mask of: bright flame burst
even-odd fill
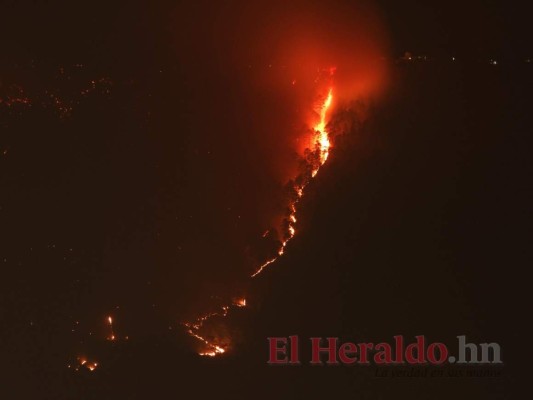
[[[331,147],[331,143],[327,127],[328,114],[329,114],[333,100],[333,87],[330,86],[324,99],[315,110],[318,115],[319,119],[312,127],[314,134],[313,138],[314,144],[313,152],[317,154],[318,162],[312,164],[311,178],[316,176],[321,166],[327,161]],[[297,204],[304,194],[304,190],[310,179],[305,179],[303,183],[295,185],[294,189],[296,194],[296,199],[289,204],[289,208],[290,212],[287,218],[288,225],[285,237],[277,251],[277,255],[263,263],[251,276],[252,279],[262,273],[266,267],[278,260],[284,254],[286,246],[296,234],[295,225],[297,221],[296,214],[296,208]],[[221,308],[221,312],[210,313],[199,318],[194,322],[190,322],[184,323],[188,333],[193,337],[205,344],[208,350],[200,352],[198,355],[212,357],[225,353],[226,349],[207,339],[199,333],[205,322],[214,317],[226,317],[231,307],[226,305]],[[232,307],[247,307],[246,299],[242,298],[233,301]],[[329,74],[331,78],[334,73],[336,68],[329,68]],[[267,236],[270,231],[266,231],[263,235],[263,237]]]
[[[320,112],[320,121],[314,128],[317,133],[317,140],[320,153],[320,164],[323,165],[326,161],[329,155],[329,151],[331,144],[328,133],[326,130],[326,121],[327,113],[331,106],[333,98],[333,90],[334,89],[330,88],[327,96],[325,101],[321,107]],[[318,172],[318,167],[314,173]]]

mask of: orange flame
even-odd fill
[[[326,130],[326,119],[327,113],[331,105],[333,98],[333,93],[332,88],[330,88],[326,99],[320,109],[320,120],[314,128],[315,132],[317,132],[317,141],[320,153],[320,157],[321,165],[325,163],[329,155],[329,150],[331,146],[328,133]]]

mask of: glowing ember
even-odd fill
[[[326,98],[317,111],[319,116],[319,120],[313,128],[315,135],[315,151],[317,151],[319,156],[319,164],[312,171],[312,177],[315,177],[318,172],[320,167],[325,163],[328,158],[331,145],[328,133],[326,129],[328,112],[331,107],[333,99],[333,88],[329,88]],[[295,236],[296,232],[294,225],[297,221],[296,214],[296,205],[303,195],[306,184],[294,188],[298,198],[290,205],[291,214],[287,217],[289,222],[288,229],[288,237],[282,243],[278,251],[278,256],[266,261],[251,276],[252,278],[258,275],[268,266],[277,260],[279,256],[283,256],[285,248],[290,240]],[[334,69],[330,69],[330,75],[334,73]]]
[[[219,354],[221,354],[225,353],[225,349],[217,345],[212,343],[203,337],[193,331],[193,329],[198,329],[202,326],[201,325],[199,326],[190,328],[187,332],[192,336],[204,343],[207,347],[211,349],[211,350],[204,352],[200,352],[199,355],[204,356],[208,356],[213,357]],[[202,320],[204,321],[210,317],[206,317]]]
[[[111,316],[108,316],[107,320],[110,328],[110,335],[108,336],[108,340],[113,341],[116,339],[114,332],[113,325],[113,320]]]
[[[79,372],[80,368],[84,368],[92,372],[93,371],[97,368],[99,364],[96,362],[90,362],[86,359],[83,357],[79,357],[77,358],[78,364],[74,370]],[[68,368],[71,368],[70,364],[69,366],[68,364]]]

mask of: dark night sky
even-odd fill
[[[306,21],[297,10],[306,2],[265,6],[269,2],[177,4],[173,2],[65,2],[43,1],[0,1],[0,99],[27,97],[32,105],[0,103],[0,293],[0,398],[146,398],[156,392],[161,396],[201,389],[200,398],[222,393],[234,398],[267,397],[297,398],[331,394],[376,398],[449,398],[463,392],[463,398],[509,398],[522,373],[520,342],[525,309],[524,289],[530,214],[528,190],[530,163],[526,138],[531,129],[532,70],[523,60],[533,56],[528,12],[506,2],[471,1],[465,2],[376,1],[390,44],[379,49],[391,67],[387,94],[371,106],[367,122],[337,141],[333,155],[309,187],[299,213],[298,234],[285,255],[262,279],[250,283],[245,277],[259,248],[258,237],[284,206],[286,165],[296,169],[295,154],[290,148],[306,91],[291,94],[283,86],[286,76],[266,65],[276,51],[276,40],[293,21]],[[452,344],[459,333],[480,341],[498,341],[505,352],[504,379],[406,383],[376,381],[369,371],[345,369],[274,369],[266,367],[266,336],[296,334],[303,336],[335,335],[378,341],[402,332],[405,336],[420,334]],[[230,315],[223,325],[241,349],[217,361],[198,358],[194,352],[197,343],[186,336],[179,324],[228,296],[245,293],[253,305]],[[339,10],[347,10],[332,37],[340,38],[338,47],[352,53],[350,31],[357,32],[356,1],[309,2],[326,15],[324,26],[336,27]],[[96,374],[76,374],[66,368],[80,354],[97,357],[103,368]],[[109,333],[104,316],[115,315],[117,333],[132,340],[111,344],[101,339]],[[395,63],[406,50],[431,57],[427,63]],[[257,21],[239,21],[246,14],[260,15]],[[493,57],[501,61],[497,68],[487,63]],[[365,44],[353,42],[353,53]]]
[[[512,4],[502,1],[471,1],[467,2],[455,1],[421,3],[414,0],[409,0],[404,2],[382,1],[384,11],[396,51],[407,50],[438,55],[441,54],[471,57],[504,56],[510,57],[527,56],[531,51],[531,29],[527,12],[518,4]]]
[[[208,26],[209,18],[217,13],[217,7],[200,2],[196,6],[186,5],[176,6],[171,1],[162,1],[147,8],[143,2],[90,2],[26,1],[3,1],[2,5],[6,11],[2,13],[2,47],[7,54],[23,57],[53,59],[85,59],[101,55],[102,51],[113,49],[113,65],[120,65],[118,58],[123,53],[146,52],[149,46],[155,56],[166,46],[163,39],[173,27],[167,24],[174,11],[178,7],[180,14],[197,17],[200,12],[206,19],[199,26]],[[531,51],[531,29],[527,13],[523,6],[502,1],[436,1],[420,3],[415,0],[409,0],[401,2],[380,0],[378,4],[386,20],[395,51],[402,52],[406,50],[436,54],[440,52],[473,54],[485,57],[493,52],[524,55]],[[336,1],[331,4],[333,9],[337,3],[350,3]]]

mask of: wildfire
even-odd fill
[[[295,185],[294,190],[296,197],[289,205],[289,214],[287,217],[287,225],[283,240],[278,248],[276,256],[266,261],[261,265],[257,269],[251,276],[252,279],[262,273],[266,267],[278,260],[284,253],[286,247],[290,241],[296,234],[296,230],[295,225],[297,221],[296,215],[297,211],[297,204],[303,196],[305,188],[311,179],[315,177],[321,167],[328,159],[331,143],[327,127],[328,114],[333,102],[333,88],[330,84],[326,95],[315,110],[318,116],[318,120],[312,127],[314,134],[312,151],[317,157],[317,162],[312,162],[311,176],[303,179],[303,183]],[[217,316],[224,317],[229,313],[230,306],[222,306],[222,312],[210,313],[198,318],[195,322],[190,322],[184,323],[188,333],[206,345],[208,350],[198,353],[202,356],[214,357],[221,354],[225,353],[226,349],[207,339],[199,333],[205,322],[213,317]],[[232,307],[244,307],[247,305],[245,297],[233,301]],[[336,69],[332,67],[329,71],[330,81]],[[269,233],[268,229],[262,236],[266,237]]]
[[[333,88],[330,87],[327,95],[318,108],[317,112],[319,116],[319,120],[313,127],[314,132],[315,150],[319,156],[319,164],[315,166],[310,176],[315,177],[322,165],[327,161],[331,144],[329,134],[326,129],[328,112],[330,110],[333,99]],[[284,254],[285,248],[289,242],[296,234],[296,230],[294,226],[297,220],[296,215],[296,206],[299,201],[304,195],[304,190],[308,182],[294,188],[297,196],[296,200],[290,204],[290,213],[288,217],[289,224],[287,230],[288,230],[287,237],[282,243],[278,251],[278,256],[268,260],[261,265],[251,276],[253,278],[260,274],[266,267],[275,262],[278,258]],[[330,75],[333,75],[335,69],[330,69]]]

